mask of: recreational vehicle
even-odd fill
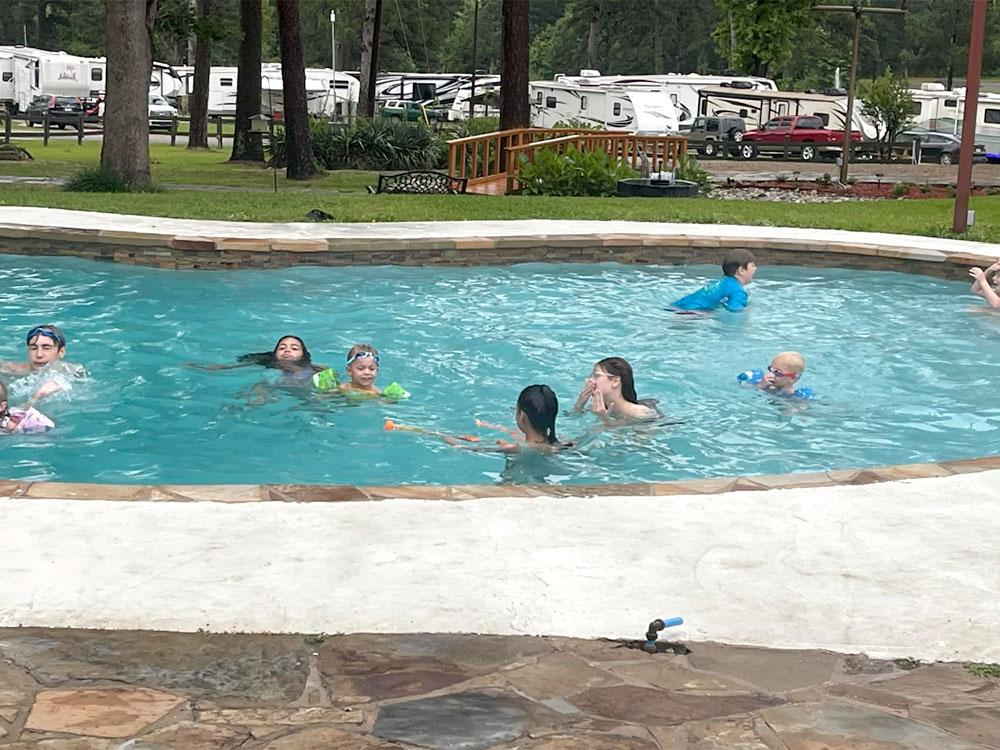
[[[533,125],[537,127],[554,127],[558,124],[578,123],[603,129],[655,134],[676,133],[679,129],[678,111],[664,87],[652,85],[634,85],[600,84],[589,78],[563,78],[552,81],[535,81],[528,84]]]
[[[55,52],[22,46],[0,46],[0,103],[15,113],[25,111],[35,96],[44,95],[68,96],[84,99],[89,95],[91,69],[87,59],[62,52]]]
[[[682,128],[690,126],[698,115],[698,93],[707,87],[717,87],[731,89],[738,91],[777,91],[777,86],[773,80],[767,78],[751,76],[731,76],[671,73],[667,74],[636,76],[622,76],[600,75],[596,70],[582,70],[579,77],[556,76],[556,80],[571,80],[578,83],[584,80],[591,81],[597,85],[616,85],[628,87],[640,86],[645,87],[661,87],[666,91],[677,111],[678,119]]]
[[[813,93],[755,90],[740,90],[727,87],[706,87],[699,92],[697,111],[700,116],[732,116],[744,118],[749,129],[760,129],[771,119],[782,116],[811,115],[821,118],[825,128],[843,130],[846,110],[847,97],[843,95],[830,95]],[[861,132],[866,139],[875,139],[878,135],[875,124],[861,113],[861,103],[856,100],[852,120],[852,129]]]
[[[410,73],[387,73],[377,76],[375,91],[376,102],[395,100],[416,101],[450,106],[463,86],[469,86],[472,75],[467,73],[444,73],[440,74]],[[478,83],[484,77],[477,77],[477,90]]]
[[[334,113],[334,102],[336,98],[338,112],[343,116],[356,110],[359,85],[357,80],[346,74],[337,71],[336,78],[336,89],[332,88],[334,78],[332,69],[307,69],[305,76],[307,107],[310,114],[331,117]],[[209,76],[209,95],[208,114],[235,114],[236,105],[238,67],[212,66]],[[261,66],[261,112],[270,115],[284,110],[282,73],[280,63],[266,63]],[[189,96],[193,93],[194,81],[194,68],[189,66],[175,68],[183,82],[185,95]]]
[[[919,90],[910,90],[914,105],[913,110],[913,125],[930,130],[960,135],[965,108],[966,91],[963,87],[948,91],[941,83],[924,83]],[[976,115],[976,143],[986,144],[988,152],[1000,151],[1000,95],[992,93],[980,93]]]
[[[171,66],[165,63],[154,61],[150,81],[149,94],[159,96],[171,101],[176,101],[184,92],[184,85]],[[87,58],[90,68],[90,79],[91,83],[88,96],[92,98],[102,97],[106,96],[106,58],[101,56],[96,58]]]

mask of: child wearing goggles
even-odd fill
[[[369,344],[356,344],[348,351],[345,372],[348,381],[339,384],[336,390],[347,395],[381,397],[393,400],[408,398],[410,394],[395,381],[382,390],[375,385],[375,380],[378,374],[379,364],[378,350]]]
[[[810,399],[815,397],[813,392],[810,388],[802,387],[796,388],[796,384],[805,369],[805,359],[800,353],[793,351],[787,351],[776,354],[765,372],[759,369],[745,371],[737,376],[738,382],[749,385],[771,394],[802,399]]]
[[[10,362],[0,363],[0,371],[21,379],[38,372],[37,384],[31,398],[32,402],[61,391],[72,390],[72,380],[85,377],[87,373],[84,367],[65,362],[66,339],[61,329],[51,323],[32,327],[26,335],[27,359],[26,363]]]

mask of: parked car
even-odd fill
[[[804,161],[818,160],[825,156],[839,155],[843,149],[844,132],[826,129],[820,116],[784,116],[770,119],[762,128],[746,131],[738,147],[740,158],[753,159],[759,154],[781,155],[786,153],[796,155]],[[850,136],[853,143],[860,143],[863,137],[861,132],[852,130]]]
[[[61,129],[65,128],[67,124],[72,125],[79,125],[81,117],[84,113],[84,108],[80,99],[72,96],[38,95],[32,101],[25,110],[25,120],[27,125],[42,124],[47,114],[50,123]]]
[[[716,156],[721,149],[720,142],[725,141],[738,143],[742,141],[746,126],[745,121],[741,118],[735,117],[720,116],[716,117],[697,117],[692,123],[690,129],[683,133],[693,142],[699,154],[710,157]]]
[[[149,94],[148,105],[149,128],[171,128],[174,119],[178,114],[178,110],[168,102],[161,95]]]
[[[961,139],[955,135],[925,130],[910,130],[902,134],[899,140],[910,141],[920,139],[920,161],[935,161],[939,163],[948,165],[958,162],[961,146]],[[987,158],[985,146],[981,144],[975,144],[973,150],[973,161],[982,161]]]
[[[382,117],[400,119],[410,121],[423,121],[426,113],[427,121],[447,120],[447,110],[440,110],[429,108],[423,103],[415,101],[399,100],[389,100],[383,106],[381,112]]]

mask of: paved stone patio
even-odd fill
[[[64,750],[269,750],[430,748],[434,749],[631,750],[964,750],[1000,747],[1000,677],[976,676],[964,665],[884,661],[820,651],[782,651],[704,643],[666,644],[653,656],[624,641],[442,634],[306,636],[24,629],[0,629],[0,748]]]

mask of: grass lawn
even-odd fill
[[[215,148],[189,150],[179,140],[177,146],[157,143],[150,144],[151,173],[155,183],[166,184],[269,188],[273,183],[272,171],[257,165],[229,164],[231,146],[221,150]],[[43,146],[40,140],[12,139],[12,143],[27,149],[35,161],[0,161],[0,175],[66,178],[86,167],[97,167],[100,161],[101,143],[95,140],[87,141],[78,146],[75,139],[52,140],[48,146]],[[358,171],[337,171],[304,183],[297,181],[286,181],[279,169],[279,185],[289,189],[308,191],[323,190],[341,190],[364,191],[366,186],[377,182],[377,173]]]
[[[589,219],[743,224],[829,228],[949,237],[954,201],[946,199],[895,200],[848,203],[800,204],[716,200],[709,198],[680,199],[566,198],[467,195],[461,196],[375,195],[317,190],[280,193],[182,190],[130,195],[68,193],[55,188],[0,184],[0,206],[24,205],[185,218],[260,221],[301,221],[310,209],[320,208],[342,222],[527,219]],[[977,221],[968,238],[1000,243],[1000,197],[979,197],[972,200]]]
[[[335,171],[308,182],[288,181],[279,173],[277,196],[268,190],[272,186],[273,172],[262,167],[228,163],[229,150],[193,150],[161,144],[150,144],[153,179],[159,184],[199,186],[191,189],[169,189],[159,193],[121,195],[65,192],[58,188],[0,183],[0,206],[26,205],[183,218],[258,221],[301,221],[310,209],[320,208],[342,222],[527,219],[590,219],[742,224],[828,228],[950,237],[953,200],[921,199],[802,204],[715,200],[710,198],[681,199],[561,198],[510,196],[475,196],[368,195],[364,187],[377,181],[375,172]],[[32,162],[0,162],[0,175],[67,177],[84,167],[98,165],[101,143],[65,141],[43,146],[38,142],[26,144],[37,160]],[[1000,243],[1000,197],[985,196],[972,199],[977,221],[967,237],[971,239]],[[257,188],[249,192],[232,188]]]

